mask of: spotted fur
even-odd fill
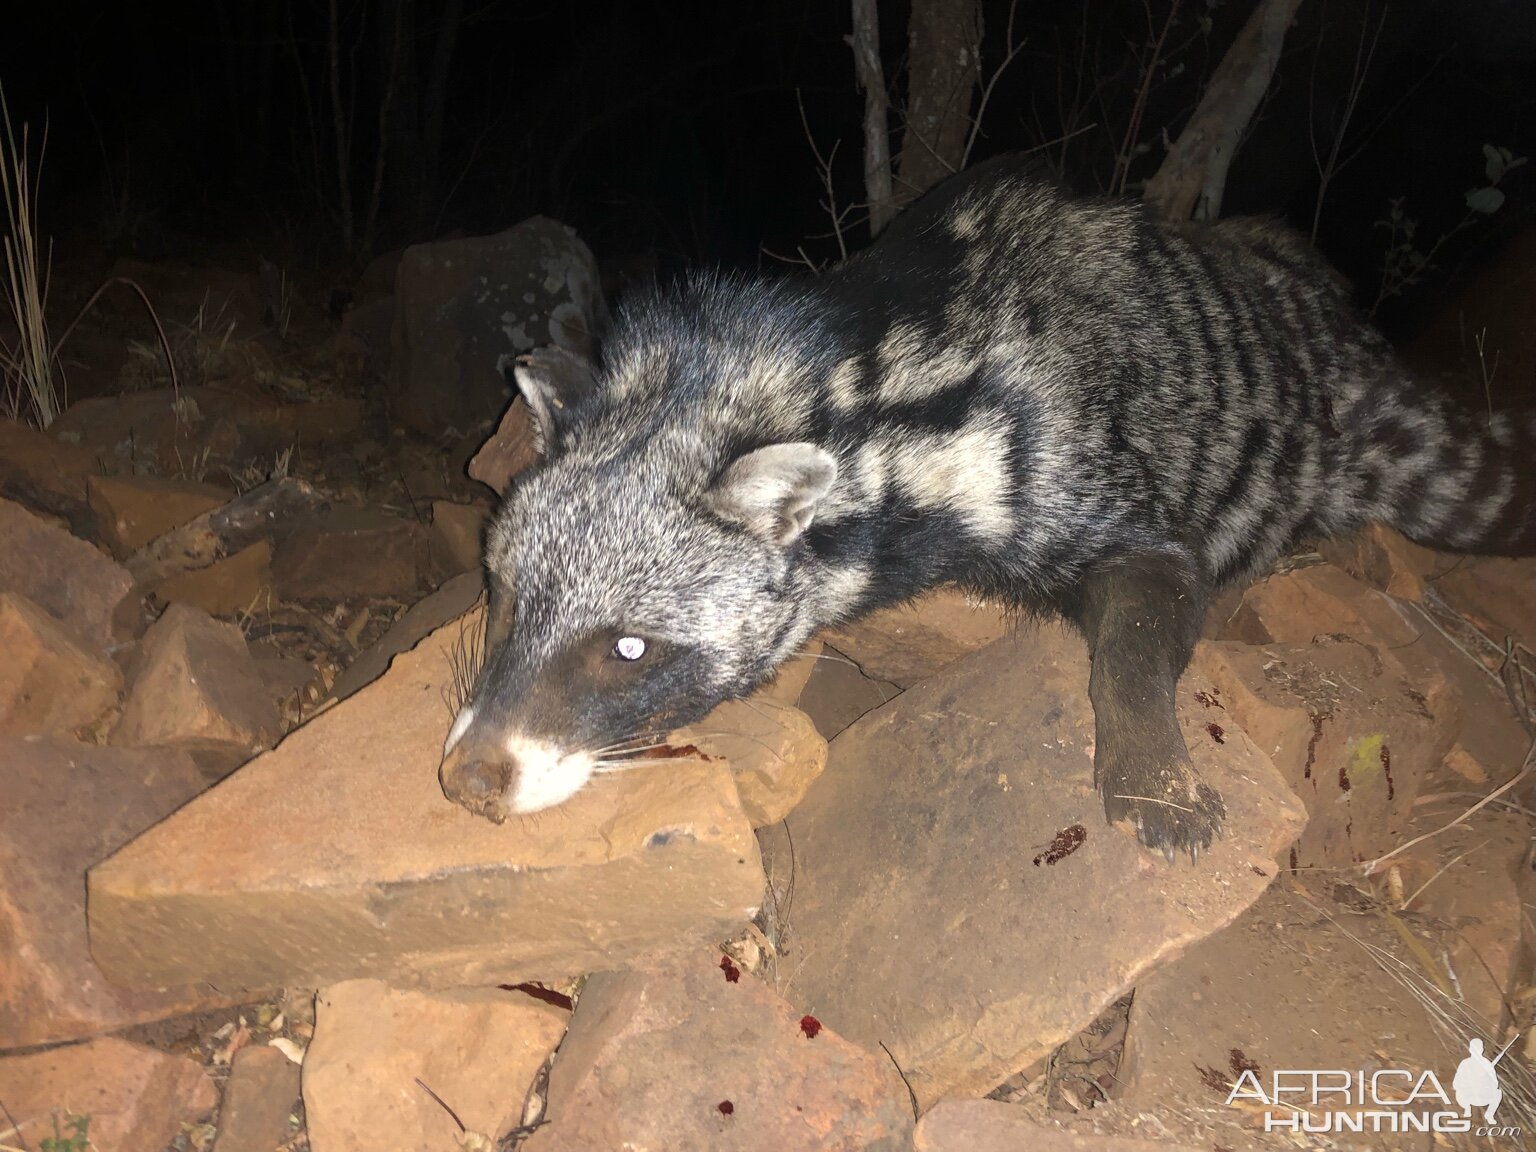
[[[1303,241],[1273,221],[1238,219],[1206,227],[1159,224],[1138,204],[1073,201],[1008,158],[955,177],[905,211],[874,246],[819,279],[702,277],[624,308],[592,369],[558,352],[535,354],[516,374],[548,447],[546,463],[514,483],[487,539],[494,622],[490,655],[443,775],[450,795],[496,818],[517,810],[518,750],[538,745],[543,798],[564,798],[547,776],[569,757],[563,788],[578,790],[615,742],[698,718],[723,699],[749,692],[819,629],[948,582],[1035,612],[1058,611],[1081,626],[1093,650],[1098,780],[1110,817],[1134,820],[1149,847],[1197,852],[1220,827],[1222,800],[1194,774],[1173,718],[1172,687],[1188,660],[1210,592],[1261,573],[1298,542],[1382,521],[1431,546],[1494,552],[1536,551],[1536,491],[1514,464],[1536,458],[1536,423],[1461,411],[1405,374],[1382,338],[1358,317],[1342,284]],[[616,659],[614,644],[628,634],[647,640],[642,660]]]

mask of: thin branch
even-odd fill
[[[1363,15],[1353,65],[1349,90],[1342,116],[1334,136],[1326,164],[1319,164],[1320,183],[1315,205],[1310,235],[1311,242],[1315,245],[1325,198],[1330,184],[1340,169],[1339,156],[1389,13],[1389,5],[1384,3],[1368,48],[1366,42],[1369,11]],[[1309,100],[1309,130],[1315,162],[1317,157],[1316,145],[1312,130],[1312,104]]]
[[[1152,46],[1151,57],[1142,70],[1141,82],[1121,146],[1116,159],[1116,167],[1111,179],[1110,190],[1113,195],[1123,195],[1126,188],[1134,151],[1150,90],[1166,39],[1173,25],[1180,7],[1181,0],[1173,0],[1160,33]]]
[[[798,90],[796,96],[804,133],[816,159],[826,197],[821,203],[831,220],[841,259],[847,259],[847,248],[843,233],[845,217],[853,210],[853,205],[841,210],[837,209],[833,171],[833,164],[840,142],[836,142],[828,155],[823,156],[812,134]],[[873,224],[873,208],[871,208],[872,233],[878,233]]]
[[[1026,44],[1026,40],[1013,41],[1017,0],[1010,0],[1010,4],[1005,35],[1006,55],[984,86],[960,162],[961,170],[968,166],[971,154],[981,129],[981,125],[990,99],[997,82]]]

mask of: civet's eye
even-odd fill
[[[614,645],[613,654],[621,660],[633,662],[640,659],[646,652],[646,643],[642,638],[634,636],[626,636],[620,638]]]

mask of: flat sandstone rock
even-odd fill
[[[633,953],[712,941],[736,933],[760,904],[764,883],[756,844],[725,763],[672,762],[598,779],[566,806],[496,827],[446,800],[435,775],[451,714],[447,699],[459,626],[455,621],[395,660],[386,676],[322,714],[96,868],[89,874],[92,953],[111,978],[131,987],[204,979],[221,987],[321,986],[357,976],[441,986],[556,978],[605,966]]]
[[[362,980],[337,984],[318,993],[316,1031],[303,1062],[303,1092],[310,1152],[379,1152],[384,1149],[454,1149],[462,1140],[458,1125],[496,1140],[519,1124],[530,1085],[565,1033],[569,1012],[515,992],[492,988],[431,992],[393,989],[378,981]],[[452,1102],[453,1116],[417,1085],[425,1082],[441,1099]]]
[[[1130,828],[1107,826],[1093,783],[1093,717],[1087,694],[1089,666],[1084,643],[1064,627],[1052,625],[1001,640],[941,671],[856,723],[832,742],[828,767],[788,819],[794,854],[794,896],[788,994],[831,1028],[866,1047],[885,1044],[924,1107],[947,1093],[983,1094],[1078,1031],[1147,972],[1226,924],[1258,897],[1277,870],[1273,859],[1300,834],[1305,812],[1269,762],[1234,725],[1214,733],[1196,695],[1209,687],[1192,674],[1179,685],[1178,709],[1196,766],[1226,798],[1226,835],[1198,860],[1170,863],[1139,847]],[[770,837],[775,877],[789,868],[788,848]],[[1054,864],[1043,854],[1080,834],[1081,844]]]
[[[914,1133],[916,1152],[1098,1152],[1199,1152],[1194,1145],[1056,1130],[1040,1126],[1023,1108],[996,1100],[944,1100],[923,1116]]]
[[[587,1152],[600,1149],[683,1150],[729,1149],[733,1152],[909,1152],[913,1114],[899,1071],[880,1050],[868,1051],[809,1021],[762,980],[721,967],[719,952],[702,949],[691,955],[648,968],[594,974],[586,983],[549,1076],[545,1123],[521,1146],[525,1152]]]
[[[0,664],[0,733],[31,733],[66,732],[88,726],[116,703],[123,679],[117,665],[82,644],[72,631],[24,596],[0,591],[0,650],[6,657]]]
[[[187,1125],[210,1115],[218,1099],[213,1084],[202,1067],[192,1059],[112,1037],[105,1037],[88,1042],[0,1058],[0,1098],[6,1105],[3,1133],[4,1147],[39,1147],[46,1139],[53,1148],[73,1148],[77,1145],[55,1143],[54,1115],[58,1116],[65,1138],[71,1137],[70,1118],[86,1117],[91,1149],[103,1152],[161,1152]]]
[[[55,739],[0,737],[0,878],[0,1050],[62,1042],[228,1003],[214,989],[185,980],[180,987],[127,991],[110,985],[91,960],[86,931],[86,870],[198,793],[205,782],[189,756],[165,750],[132,751]]]

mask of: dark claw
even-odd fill
[[[1110,765],[1100,765],[1101,770],[1108,769],[1100,779],[1106,784],[1115,781],[1117,786],[1103,788],[1106,814],[1110,821],[1127,820],[1134,824],[1140,844],[1162,854],[1171,865],[1176,855],[1187,854],[1192,864],[1198,864],[1202,852],[1210,848],[1213,838],[1220,836],[1225,807],[1219,793],[1201,781],[1191,764],[1184,760],[1159,770],[1150,770],[1141,762],[1134,762],[1128,770],[1115,772]],[[1142,801],[1130,797],[1149,797]]]

